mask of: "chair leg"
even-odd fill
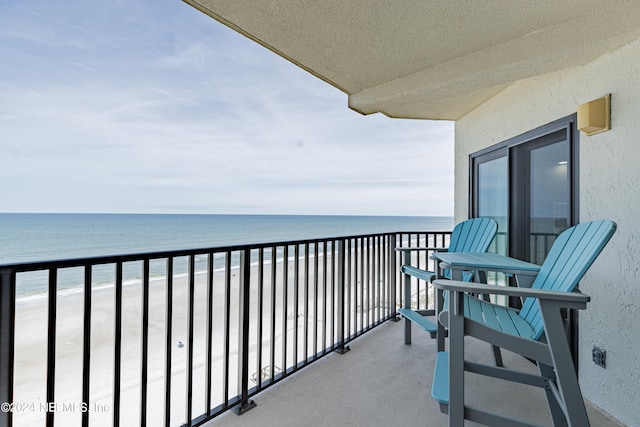
[[[564,408],[567,418],[567,424],[570,426],[590,426],[589,422],[580,388],[578,382],[573,362],[564,328],[563,320],[560,311],[561,305],[554,301],[544,301],[540,300],[540,309],[542,313],[545,326],[545,333],[548,345],[554,365],[554,368],[558,390],[562,402],[557,402]]]
[[[411,323],[409,319],[405,318],[404,323],[404,342],[406,345],[410,345],[412,343],[411,338]]]
[[[443,311],[444,307],[444,295],[442,289],[436,289],[436,314],[437,332],[436,336],[437,346],[437,352],[445,351],[445,340],[446,332],[444,327],[439,321],[439,314]]]
[[[407,309],[411,309],[411,276],[407,274],[404,274],[403,291],[404,295],[403,296],[404,302],[403,307]],[[404,343],[410,346],[411,342],[411,323],[409,319],[405,318],[404,337]],[[406,265],[410,265],[411,259],[410,253],[407,250],[404,255],[404,262]]]
[[[449,427],[463,427],[465,415],[464,396],[464,295],[459,292],[450,292],[449,297],[449,363],[449,423]]]
[[[567,427],[567,421],[561,407],[558,402],[553,392],[550,388],[546,388],[545,391],[549,409],[552,420],[555,427]],[[540,373],[543,377],[552,378],[555,376],[554,372],[552,367],[544,364],[538,363],[538,368]]]

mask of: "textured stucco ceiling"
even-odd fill
[[[364,114],[380,112],[393,117],[457,120],[514,81],[566,68],[583,65],[640,37],[640,1],[610,0],[438,0],[390,0],[382,1],[346,0],[184,0],[208,15],[259,43],[343,91],[349,96],[349,107]]]

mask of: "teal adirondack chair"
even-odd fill
[[[494,426],[531,425],[485,409],[469,407],[464,402],[464,375],[465,371],[544,388],[554,426],[588,426],[589,422],[564,328],[561,308],[585,309],[590,297],[573,290],[615,232],[616,224],[608,219],[581,224],[567,229],[556,239],[531,288],[515,288],[447,280],[434,280],[434,286],[448,293],[448,308],[440,313],[439,321],[449,329],[449,352],[438,352],[431,395],[440,403],[442,411],[449,414],[449,426],[463,426],[466,419]],[[466,334],[529,358],[538,365],[539,376],[477,363],[464,359],[464,338]],[[470,293],[496,294],[526,298],[521,311],[498,305],[473,297]]]
[[[436,276],[435,272],[424,270],[410,265],[410,251],[438,251],[461,252],[486,252],[495,236],[498,228],[497,222],[490,218],[482,217],[462,221],[455,226],[452,232],[448,248],[422,247],[399,247],[395,250],[405,252],[404,263],[401,267],[401,271],[405,274],[404,287],[404,307],[397,310],[405,319],[405,344],[411,344],[411,323],[415,324],[435,337],[437,330],[437,325],[425,317],[435,315],[435,310],[413,310],[410,305],[411,295],[411,276],[430,283]],[[465,272],[463,278],[466,282],[474,279],[474,272]],[[450,278],[450,271],[446,269],[442,276]]]

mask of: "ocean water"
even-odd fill
[[[401,231],[450,231],[454,225],[452,217],[337,216],[291,215],[186,215],[154,214],[62,214],[0,213],[0,265],[14,263],[57,260],[95,256],[120,255],[172,250],[206,248],[245,244],[281,242],[285,241]],[[17,295],[26,296],[40,295],[46,292],[46,272],[19,275]],[[59,289],[79,290],[81,279],[79,269],[69,269],[59,279]],[[98,285],[106,285],[113,281],[113,268],[105,267],[104,271],[94,269],[94,279]],[[132,266],[130,271],[125,271],[125,280],[134,280],[140,276],[139,266]],[[205,269],[206,257],[196,260],[196,269]],[[153,275],[162,275],[164,267],[151,265]]]

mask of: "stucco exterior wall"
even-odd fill
[[[587,310],[580,313],[580,381],[585,398],[627,425],[640,425],[640,359],[637,352],[640,347],[640,39],[583,66],[522,81],[512,85],[456,123],[455,174],[455,221],[468,218],[468,156],[474,152],[576,112],[578,105],[612,93],[612,130],[589,137],[580,134],[580,221],[607,218],[617,222],[619,229],[580,285],[581,289],[592,298]],[[591,349],[595,345],[607,350],[607,369],[599,368],[591,360]]]

